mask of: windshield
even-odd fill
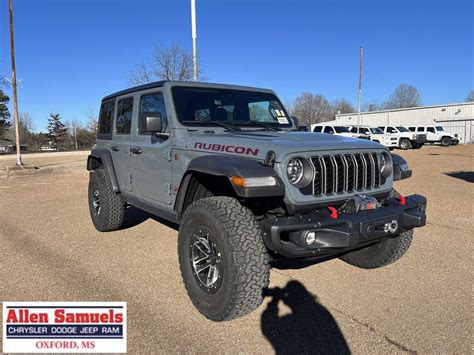
[[[240,90],[211,88],[174,87],[172,91],[178,120],[185,125],[220,125],[225,124],[239,126],[248,126],[265,127],[277,129],[282,128],[292,128],[292,122],[276,96],[270,93],[256,92]]]
[[[443,127],[440,126],[436,126],[436,130],[439,131],[444,131]]]
[[[383,131],[379,128],[370,128],[370,130],[372,133],[373,134],[383,134]]]
[[[407,128],[400,126],[398,126],[396,127],[399,132],[410,132]]]
[[[338,133],[350,133],[349,129],[343,126],[334,126],[334,128],[337,134]]]

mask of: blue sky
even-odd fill
[[[202,63],[209,81],[273,88],[283,100],[291,100],[304,91],[323,93],[330,101],[344,97],[356,104],[357,92],[359,45],[364,47],[363,102],[383,102],[398,84],[405,82],[416,86],[421,93],[424,105],[461,102],[474,87],[473,60],[473,6],[470,0],[353,1],[271,0],[238,1],[222,0],[197,0],[198,46]],[[19,86],[19,111],[31,113],[37,131],[44,130],[50,111],[60,112],[64,118],[85,120],[85,112],[92,107],[97,110],[101,97],[127,87],[127,73],[139,62],[148,61],[157,45],[168,45],[175,42],[191,49],[190,0],[14,0],[17,77],[23,79]],[[0,74],[10,76],[7,0],[0,0]]]

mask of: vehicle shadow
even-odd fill
[[[445,173],[445,175],[459,179],[463,180],[470,183],[474,183],[474,171],[457,171],[459,172],[455,172]]]
[[[304,285],[292,279],[284,288],[277,287],[264,290],[264,297],[272,297],[261,317],[261,326],[262,332],[271,344],[277,354],[322,353],[350,354],[350,350],[342,332],[334,318],[328,310],[318,302],[318,298],[308,292]],[[281,302],[290,309],[291,313],[280,316],[279,312]]]
[[[175,230],[178,230],[179,226],[176,224],[169,221],[153,215],[140,209],[133,206],[128,206],[125,212],[124,222],[121,229],[126,229],[134,227],[144,222],[149,219],[153,220]]]

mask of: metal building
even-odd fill
[[[457,133],[460,138],[460,143],[474,143],[474,102],[463,103],[428,106],[368,112],[361,112],[360,123],[362,125],[380,126],[385,125],[418,126],[425,126],[432,125],[441,126],[447,131],[453,133]],[[344,125],[357,125],[357,113],[351,113],[349,114],[342,114],[336,115],[335,124]]]

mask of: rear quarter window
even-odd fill
[[[98,127],[97,139],[112,139],[112,123],[114,108],[114,101],[108,101],[102,103],[99,116]]]

